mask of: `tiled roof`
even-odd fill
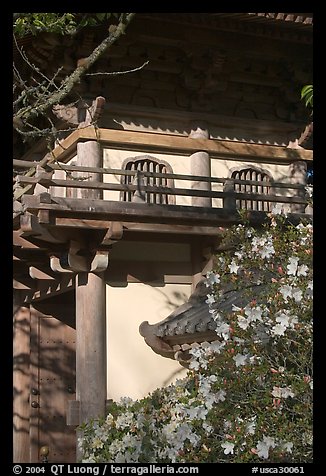
[[[251,15],[254,16],[268,19],[273,20],[284,21],[288,22],[301,23],[306,25],[310,25],[313,24],[313,14],[311,13],[247,13],[247,15]]]
[[[195,292],[192,294],[187,302],[178,308],[162,321],[152,325],[150,325],[147,321],[142,323],[139,329],[147,344],[156,352],[166,357],[175,358],[176,352],[188,349],[192,343],[197,343],[206,341],[211,342],[217,340],[217,335],[215,331],[216,323],[213,318],[208,305],[206,302],[208,289],[203,279],[197,286]],[[223,292],[222,297],[210,308],[218,311],[232,311],[232,305],[240,307],[245,307],[248,302],[247,292],[249,287],[254,291],[256,297],[264,290],[264,285],[253,284],[242,290],[235,289],[231,283]]]

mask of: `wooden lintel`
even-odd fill
[[[212,226],[202,226],[176,225],[141,223],[135,223],[123,222],[124,233],[129,235],[130,232],[143,233],[162,233],[166,234],[189,235],[206,235],[215,236],[221,233],[220,227]]]
[[[73,132],[57,147],[53,150],[53,156],[58,160],[63,160],[71,156],[72,151],[76,149],[76,145],[78,141],[94,140],[95,141],[99,140],[102,144],[109,147],[120,148],[126,150],[137,150],[147,152],[150,150],[154,150],[171,153],[176,152],[182,155],[188,155],[198,151],[205,151],[213,158],[229,158],[230,160],[247,159],[252,159],[275,162],[290,162],[298,160],[312,160],[313,154],[311,150],[301,149],[293,149],[285,147],[267,145],[263,144],[251,144],[232,141],[213,139],[191,139],[187,137],[129,131],[124,131],[100,128],[95,131],[94,127],[90,126]]]
[[[55,216],[53,226],[78,228],[95,229],[105,230],[109,228],[112,222],[107,220],[97,220],[73,218],[64,218],[56,217]]]

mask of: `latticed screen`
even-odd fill
[[[260,182],[259,184],[234,183],[234,190],[235,192],[251,194],[251,193],[268,195],[270,192],[270,176],[267,174],[257,170],[250,168],[232,172],[232,179],[250,181],[255,181]],[[236,208],[241,208],[260,211],[270,211],[270,201],[265,200],[236,199]]]
[[[136,172],[134,175],[126,175],[121,177],[122,184],[137,185],[137,191],[123,192],[121,194],[121,199],[128,202],[135,201],[137,196],[139,202],[142,200],[148,203],[163,204],[171,204],[175,203],[175,197],[164,193],[160,192],[159,188],[169,187],[173,189],[173,179],[162,176],[156,177],[149,175],[145,175],[145,173],[154,174],[161,174],[174,173],[170,165],[157,161],[156,159],[146,157],[139,159],[135,159],[128,161],[125,165],[125,170]],[[144,189],[146,186],[157,187],[159,191],[155,192],[145,192]]]

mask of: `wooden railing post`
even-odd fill
[[[301,198],[304,198],[306,194],[304,187],[307,182],[306,176],[307,172],[307,166],[306,162],[302,161],[296,161],[291,163],[289,167],[290,171],[289,176],[289,182],[292,184],[302,184],[302,189],[294,189],[292,194]],[[304,204],[294,204],[296,203],[290,205],[291,213],[304,213],[306,205]]]
[[[190,156],[190,164],[191,174],[193,175],[209,177],[211,176],[210,158],[208,153],[203,151],[199,151],[194,153]],[[189,135],[189,138],[196,139],[209,139],[209,133],[207,129],[202,129],[199,127],[192,129]],[[207,197],[192,197],[192,206],[211,207],[211,198]],[[210,183],[201,181],[192,181],[192,189],[206,190],[210,190]]]

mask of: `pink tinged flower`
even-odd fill
[[[235,444],[228,442],[223,442],[225,443],[221,443],[221,447],[224,448],[224,454],[234,454],[234,450]]]
[[[246,318],[240,315],[238,315],[238,324],[241,329],[246,330],[248,327],[250,323],[249,319]]]

